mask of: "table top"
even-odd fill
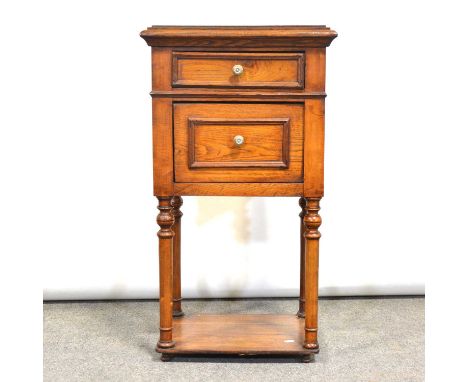
[[[179,40],[188,40],[192,41],[209,39],[212,40],[225,40],[226,43],[230,39],[244,39],[249,40],[253,44],[260,40],[264,43],[265,40],[279,40],[280,43],[301,44],[304,46],[328,46],[337,35],[335,31],[324,25],[296,26],[191,26],[160,26],[154,25],[141,32],[140,36],[147,41],[148,45],[159,46],[176,46]]]

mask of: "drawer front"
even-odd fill
[[[304,53],[223,53],[201,52],[173,52],[172,87],[193,87],[260,88],[277,88],[304,89]]]
[[[175,178],[176,182],[301,182],[303,178],[303,104],[247,104],[191,103],[174,103],[174,138]]]

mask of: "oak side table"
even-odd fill
[[[165,361],[176,355],[190,354],[287,355],[299,356],[308,362],[319,349],[317,338],[319,229],[321,223],[319,202],[323,194],[325,67],[326,48],[338,34],[326,26],[196,27],[180,26],[153,26],[140,33],[151,49],[152,66],[153,154],[154,194],[158,199],[160,290],[160,336],[156,349]],[[180,256],[182,201],[183,195],[214,196],[298,196],[301,209],[300,299],[298,314],[206,315],[184,316],[181,303],[181,269]]]

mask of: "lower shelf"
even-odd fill
[[[229,315],[199,315],[185,316],[173,319],[173,339],[175,343],[174,347],[167,349],[158,348],[157,351],[164,354],[227,354],[250,355],[272,354],[283,355],[306,355],[317,353],[319,350],[310,350],[303,348],[304,332],[304,320],[291,315],[251,314],[245,315],[231,314]]]

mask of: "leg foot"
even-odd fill
[[[168,354],[162,354],[161,357],[161,361],[165,362],[170,361],[173,359],[173,356],[172,356]]]
[[[173,317],[175,317],[175,318],[184,316],[186,314],[181,310],[179,311],[173,311]]]
[[[171,348],[175,346],[175,342],[171,340],[169,341],[163,341],[159,340],[157,344],[157,348],[164,349]]]
[[[315,361],[315,355],[313,354],[307,354],[309,355],[304,355],[302,359],[302,362],[305,363],[310,363]]]
[[[303,308],[300,307],[296,314],[297,317],[300,318],[305,318],[305,314]],[[301,302],[300,303],[301,305]]]
[[[311,350],[312,350],[316,353],[320,352],[319,351],[319,344],[317,342],[313,342],[311,343],[306,343],[304,344],[304,348]]]

